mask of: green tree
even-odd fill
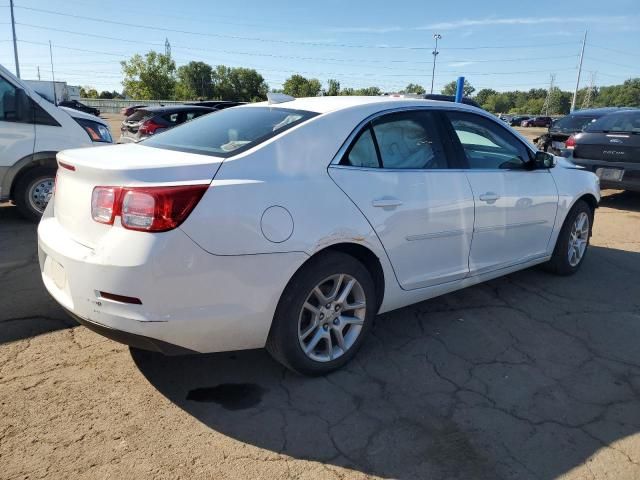
[[[318,96],[321,90],[321,84],[319,80],[315,79],[308,79],[298,74],[294,74],[286,80],[283,85],[283,90],[285,94],[297,97],[311,97]]]
[[[623,84],[603,87],[600,87],[594,103],[597,106],[615,106],[636,107],[640,107],[640,78],[631,78],[623,82]]]
[[[357,89],[354,91],[354,95],[363,96],[379,96],[383,93],[379,87],[371,86],[372,87],[368,87]]]
[[[449,95],[455,95],[457,87],[457,81],[452,81],[444,86],[441,91],[442,94]],[[465,79],[463,89],[463,96],[468,97],[472,95],[475,89],[469,82],[469,81]]]
[[[98,98],[103,99],[113,99],[114,97],[114,93],[109,91],[103,91],[99,94]]]
[[[168,99],[173,98],[176,81],[175,75],[176,71],[176,66],[174,60],[169,56],[153,51],[151,51],[143,57],[137,53],[127,61],[121,61],[124,78],[123,82],[124,90],[129,97],[142,100],[159,99]]]
[[[329,79],[327,82],[328,85],[326,91],[323,93],[328,96],[335,96],[340,95],[340,82],[337,80],[333,79]]]
[[[475,96],[474,99],[478,104],[483,105],[486,103],[488,98],[490,97],[498,94],[498,92],[492,89],[488,88],[485,88],[478,91]]]
[[[403,91],[403,93],[414,94],[422,95],[426,93],[426,90],[420,85],[411,83],[407,85]]]
[[[213,70],[211,66],[201,61],[192,61],[187,64],[180,66],[177,71],[177,76],[178,80],[175,89],[175,98],[182,100],[191,100],[199,98],[209,98],[213,97],[213,91],[212,74]]]
[[[269,90],[264,78],[254,69],[229,67],[222,65],[217,65],[213,71],[212,78],[213,97],[218,99],[250,102],[265,100],[266,95]]]

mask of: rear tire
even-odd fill
[[[368,271],[358,260],[344,253],[329,251],[312,258],[293,276],[282,295],[276,310],[266,346],[272,357],[294,372],[312,376],[324,375],[343,366],[355,356],[371,326],[377,309],[374,283]]]
[[[584,260],[588,249],[593,223],[594,213],[591,207],[583,200],[578,200],[567,215],[557,240],[552,257],[544,266],[547,271],[560,275],[571,275],[578,271]]]
[[[56,171],[56,167],[40,166],[28,170],[20,177],[15,187],[14,200],[18,210],[21,215],[28,220],[35,222],[39,221],[53,192],[53,188],[55,180]]]

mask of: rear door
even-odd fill
[[[458,158],[466,164],[466,175],[473,191],[475,203],[475,220],[469,262],[470,275],[478,274],[525,262],[531,259],[544,256],[547,251],[555,220],[558,199],[557,188],[549,170],[530,170],[528,163],[532,153],[524,143],[498,122],[472,112],[449,111],[445,114],[450,121],[454,143],[458,149]]]
[[[473,196],[464,172],[452,170],[448,160],[451,154],[450,143],[442,140],[447,139],[447,131],[443,130],[441,114],[428,109],[398,111],[380,116],[363,126],[354,138],[338,164],[329,167],[329,174],[364,214],[376,232],[389,256],[399,283],[403,289],[414,289],[465,278],[468,273],[468,260],[473,224]]]

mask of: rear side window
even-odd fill
[[[507,130],[494,121],[473,113],[448,111],[447,115],[465,153],[469,168],[474,169],[515,169],[524,168],[526,163],[530,160],[530,155],[526,146]]]
[[[437,113],[421,110],[391,113],[375,119],[361,132],[343,158],[340,164],[358,167],[393,169],[444,169],[448,168],[447,158],[442,143],[441,129],[437,122]]]
[[[187,152],[225,157],[231,156],[253,147],[284,131],[317,115],[317,113],[299,110],[267,107],[245,107],[247,108],[227,109],[218,112],[214,115],[205,115],[183,125],[167,131],[145,140],[144,145],[154,147]]]
[[[553,126],[553,130],[568,131],[574,132],[575,131],[581,131],[584,127],[597,120],[597,117],[593,116],[581,115],[569,115],[556,121]]]
[[[149,118],[153,115],[151,113],[145,110],[136,110],[133,114],[129,116],[126,120],[130,122],[138,122],[143,120],[144,119]]]

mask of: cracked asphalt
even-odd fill
[[[375,327],[356,360],[345,369],[324,378],[310,379],[293,375],[272,361],[263,350],[177,358],[136,351],[98,336],[70,320],[47,295],[39,277],[34,226],[20,220],[13,207],[0,206],[0,478],[268,478],[331,479],[376,477],[410,479],[640,479],[640,195],[608,191],[596,216],[592,245],[580,272],[572,277],[555,277],[535,268],[377,317]]]

